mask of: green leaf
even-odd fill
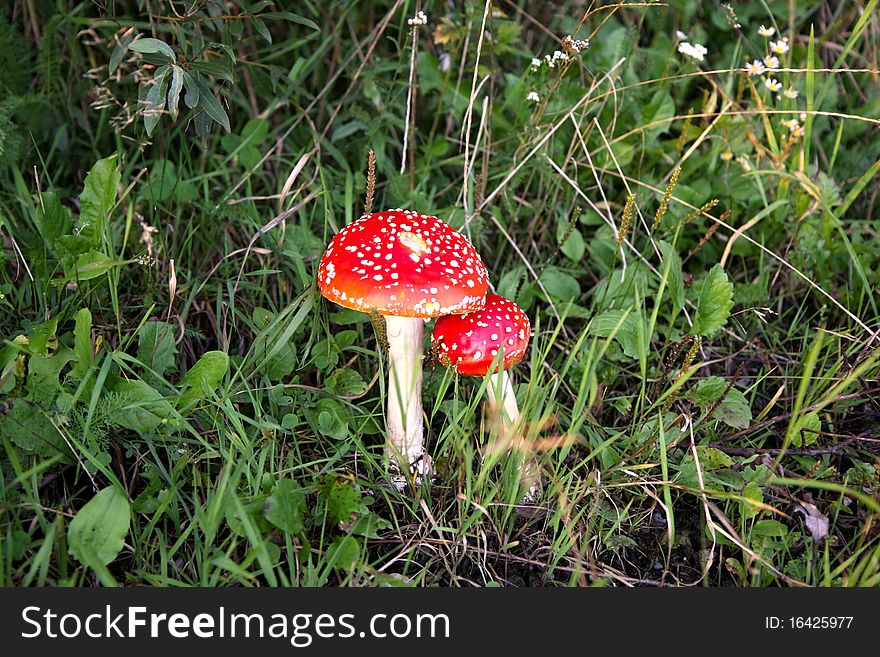
[[[116,203],[117,191],[121,178],[116,153],[97,162],[90,170],[85,180],[84,189],[79,198],[80,202],[80,214],[77,222],[78,236],[87,236],[91,238],[93,246],[97,246],[104,234],[111,210]]]
[[[195,108],[199,103],[199,99],[200,95],[199,88],[194,77],[189,72],[184,71],[183,76],[184,84],[186,91],[184,99],[186,105],[191,109]]]
[[[552,266],[547,266],[538,278],[551,296],[564,301],[572,301],[578,298],[581,292],[580,285],[575,278],[557,268]]]
[[[54,250],[54,241],[63,235],[71,233],[73,225],[72,219],[68,210],[62,206],[56,192],[44,192],[36,206],[35,219],[36,226],[41,236],[48,246]]]
[[[74,350],[77,362],[72,371],[75,376],[81,377],[93,366],[93,346],[91,338],[92,316],[89,308],[82,308],[77,313],[75,317],[74,340]]]
[[[59,454],[67,456],[70,452],[65,443],[63,437],[40,407],[24,399],[15,399],[7,403],[7,409],[4,413],[0,413],[0,435],[9,437],[14,445],[25,452],[46,457]]]
[[[694,318],[693,333],[707,338],[716,332],[726,323],[733,305],[733,286],[721,266],[717,264],[710,271],[703,282]]]
[[[336,368],[325,381],[325,388],[333,394],[340,396],[354,396],[361,395],[366,391],[367,386],[360,374],[356,371],[348,368]]]
[[[161,67],[153,79],[145,97],[146,104],[143,111],[145,129],[149,137],[160,120],[166,101],[166,80],[168,69],[167,67]]]
[[[320,31],[319,26],[311,20],[290,12],[269,12],[259,15],[264,19],[279,19],[303,25],[316,31]]]
[[[172,120],[176,120],[178,115],[178,108],[180,95],[183,87],[183,69],[177,66],[172,66],[172,80],[168,91],[167,104]]]
[[[270,495],[266,500],[263,509],[264,517],[271,523],[283,531],[293,534],[298,534],[304,530],[303,516],[307,509],[305,497],[302,487],[293,480],[289,479],[280,479],[274,486]]]
[[[564,218],[560,217],[557,222],[557,240],[560,240],[560,251],[574,262],[580,262],[584,255],[586,249],[586,245],[583,236],[576,226],[570,227],[569,221]]]
[[[44,322],[32,326],[29,332],[29,346],[32,353],[44,355],[48,353],[48,343],[56,334],[58,318],[56,316]]]
[[[752,528],[752,533],[756,535],[768,537],[785,537],[788,533],[788,528],[780,521],[773,519],[764,519],[756,522]]]
[[[261,36],[270,44],[272,43],[272,37],[264,21],[260,18],[256,16],[252,16],[251,21],[258,34]]]
[[[752,414],[748,402],[742,392],[735,387],[731,387],[722,401],[715,407],[712,416],[732,427],[739,429],[748,427],[752,419]],[[688,391],[687,398],[701,407],[702,411],[706,412],[717,402],[728,386],[728,381],[721,377],[714,376],[703,379]]]
[[[177,348],[175,337],[175,325],[160,321],[145,322],[138,335],[137,359],[154,372],[157,377],[163,377],[167,372],[176,371],[175,363]]]
[[[327,519],[331,524],[348,523],[358,512],[361,505],[361,494],[355,483],[342,477],[328,476],[323,482],[319,491],[326,504]]]
[[[68,527],[67,537],[69,553],[84,565],[99,570],[114,560],[123,548],[125,538],[128,533],[131,517],[130,505],[127,495],[114,485],[101,490],[79,510]]]
[[[338,401],[328,398],[322,398],[315,405],[314,412],[316,427],[321,434],[337,440],[344,440],[348,435],[348,423],[344,407]]]
[[[199,90],[199,104],[211,119],[223,126],[226,131],[230,132],[230,124],[228,116],[221,104],[214,95],[208,86],[200,79],[196,77],[196,84]]]
[[[193,401],[210,396],[227,372],[229,365],[229,358],[227,354],[221,351],[210,351],[205,353],[185,375],[182,383],[190,388],[181,395],[179,402],[180,407],[186,407]]]
[[[822,429],[822,424],[817,412],[811,411],[798,418],[792,433],[792,443],[795,447],[808,446],[816,442],[818,438],[818,434]]]
[[[332,567],[337,569],[344,570],[350,569],[360,558],[360,547],[357,541],[350,536],[338,536],[329,547],[326,554],[327,564]]]
[[[607,338],[613,337],[620,345],[625,355],[631,358],[638,358],[640,352],[638,323],[640,318],[633,312],[628,312],[621,310],[609,310],[595,317],[590,326],[590,334],[600,337]]]
[[[169,45],[162,41],[154,38],[142,38],[130,44],[128,49],[144,54],[150,54],[157,53],[167,56],[170,60],[175,61],[176,56],[173,50]]]
[[[671,299],[674,305],[680,309],[684,309],[685,297],[682,266],[682,262],[681,258],[672,245],[665,241],[659,240],[658,245],[663,257],[661,272],[665,273],[668,266],[668,275],[667,282]]]
[[[728,455],[719,449],[703,445],[698,445],[696,449],[699,459],[701,468],[707,471],[717,470],[717,469],[729,467],[733,465],[733,459]]]
[[[113,419],[119,425],[137,432],[142,435],[152,432],[158,427],[171,418],[175,417],[175,412],[170,402],[146,382],[135,379],[129,380],[119,380],[112,385],[112,390],[120,395],[124,402],[123,406],[115,413]]]
[[[118,42],[114,48],[109,59],[108,73],[112,76],[115,72],[124,55],[128,50],[131,43],[135,36],[134,31],[127,31]]]
[[[105,274],[113,267],[115,263],[110,257],[99,251],[92,249],[90,251],[81,255],[77,258],[74,276],[76,279],[82,281],[97,278]]]

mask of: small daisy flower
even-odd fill
[[[764,82],[766,88],[773,92],[778,92],[782,88],[782,84],[774,78],[767,77]]]
[[[691,44],[687,42],[681,42],[678,47],[678,52],[703,62],[705,55],[708,51],[702,44]]]
[[[781,124],[789,130],[789,132],[793,132],[800,127],[798,120],[794,119],[788,119],[786,120],[781,120]]]
[[[799,125],[792,130],[790,132],[793,137],[800,137],[804,136],[805,132],[805,127]]]
[[[766,27],[763,25],[761,25],[758,31],[759,35],[767,38],[772,37],[775,33],[775,28],[771,27]]]
[[[537,58],[532,58],[531,63],[531,69],[535,71],[539,69],[541,65],[541,60]]]
[[[760,75],[764,73],[766,69],[763,62],[756,58],[753,62],[745,64],[745,68],[747,73],[751,76]]]
[[[530,91],[527,96],[526,99],[527,101],[534,102],[536,103],[540,101],[540,98],[538,94],[534,91]]]
[[[794,99],[798,98],[799,94],[797,90],[793,87],[789,87],[781,93],[786,98],[790,99]]]
[[[775,69],[779,68],[780,64],[778,57],[772,55],[768,55],[763,61],[767,69]]]
[[[771,52],[776,54],[783,55],[787,53],[790,49],[787,37],[775,42],[771,41],[769,44],[769,48]]]
[[[807,118],[807,114],[805,112],[801,112],[799,115],[800,121],[802,122],[806,122]]]
[[[727,150],[728,151],[725,151],[720,154],[720,158],[725,161],[729,161],[733,159],[734,155],[731,151]]]

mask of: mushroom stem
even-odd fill
[[[407,473],[412,469],[422,473],[431,471],[424,452],[423,433],[423,418],[421,398],[422,374],[422,344],[424,320],[420,318],[393,316],[386,316],[387,337],[389,350],[389,379],[387,416],[388,438],[385,450],[392,463],[399,463],[402,472]]]
[[[519,419],[520,414],[511,379],[506,370],[491,374],[487,387],[487,391],[491,407],[497,407],[499,395],[502,401],[501,416],[502,427],[509,434]],[[521,465],[520,474],[520,479],[527,491],[521,500],[525,502],[533,502],[541,496],[541,466],[533,456],[528,456]],[[523,442],[521,438],[518,444],[513,445],[513,448],[521,447]]]

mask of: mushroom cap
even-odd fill
[[[442,315],[466,313],[482,308],[488,287],[488,272],[478,253],[466,237],[436,217],[407,210],[391,210],[363,216],[345,227],[333,237],[321,259],[318,270],[318,287],[325,297],[343,306],[365,312],[374,311],[382,315],[428,318]]]
[[[503,358],[500,369],[509,369],[521,360],[527,349],[531,331],[530,323],[527,315],[516,303],[494,294],[487,294],[484,308],[464,315],[440,317],[437,321],[432,336],[432,346],[440,361],[464,375],[483,376],[489,372],[499,351],[503,348]]]

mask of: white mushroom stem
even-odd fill
[[[422,376],[423,319],[410,317],[386,316],[387,337],[389,349],[389,378],[387,416],[388,438],[386,445],[386,453],[393,463],[400,463],[402,473],[412,469],[422,473],[430,472],[430,466],[424,453],[423,430],[423,416],[421,398]]]
[[[502,371],[491,374],[487,387],[487,392],[491,406],[497,409],[499,395],[501,400],[501,417],[502,427],[509,434],[518,421],[520,415],[512,381],[506,370]],[[521,501],[528,502],[534,502],[541,496],[541,468],[537,460],[532,456],[528,456],[522,464],[520,478],[527,490]],[[521,447],[521,445],[513,445],[514,448]]]

